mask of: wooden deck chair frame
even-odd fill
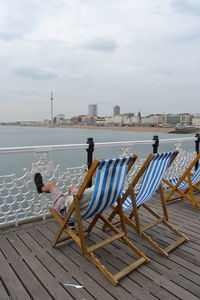
[[[90,168],[87,173],[84,180],[77,193],[74,197],[74,200],[71,206],[67,212],[63,220],[52,207],[50,209],[51,213],[56,219],[59,222],[60,226],[52,242],[53,247],[59,243],[71,238],[75,241],[82,251],[83,256],[89,258],[96,266],[106,277],[113,285],[117,285],[119,279],[123,277],[131,271],[135,269],[142,264],[150,260],[127,238],[127,234],[121,202],[119,200],[117,206],[120,217],[121,227],[121,231],[117,228],[110,222],[107,219],[102,213],[98,214],[94,217],[86,230],[83,226],[83,221],[81,217],[81,213],[79,204],[79,200],[84,191],[87,187],[88,183],[92,180],[92,176],[100,164],[100,160],[95,160]],[[94,251],[116,240],[120,240],[128,246],[133,252],[137,254],[140,258],[120,271],[113,276],[94,254]],[[88,247],[86,241],[85,234],[90,232],[99,219],[111,229],[114,233],[114,235],[100,242]],[[68,226],[68,222],[73,212],[75,212],[77,223],[77,230],[73,230]],[[133,155],[127,170],[129,171],[133,164],[137,158],[137,156]],[[67,236],[62,238],[61,235],[65,231],[67,234]]]
[[[162,181],[161,182],[158,191],[160,198],[163,212],[163,216],[161,216],[156,212],[148,205],[145,203],[137,207],[136,200],[135,187],[138,182],[141,178],[153,159],[155,154],[150,154],[147,158],[138,172],[128,187],[121,199],[121,203],[123,204],[127,197],[130,196],[132,201],[132,210],[127,213],[124,210],[124,217],[126,224],[127,224],[136,230],[137,233],[143,238],[152,246],[162,255],[167,257],[169,252],[184,242],[189,240],[186,237],[168,222],[169,217],[167,208],[166,203],[164,199],[164,195]],[[159,224],[161,223],[175,233],[179,238],[178,240],[174,242],[164,249],[159,246],[145,231]],[[157,219],[142,227],[139,213],[139,209],[142,207],[145,209],[152,215]],[[113,210],[111,214],[108,219],[111,223],[118,212],[118,207],[112,206]],[[178,153],[176,150],[170,161],[169,166],[176,157]],[[104,225],[103,228],[104,229],[108,226]],[[134,216],[135,221],[132,220]],[[117,222],[113,223],[116,225]]]
[[[195,207],[199,209],[200,209],[200,198],[195,198],[195,192],[196,192],[200,193],[200,185],[199,187],[200,180],[195,184],[192,183],[192,177],[195,173],[191,171],[199,160],[200,158],[200,153],[198,153],[191,163],[186,169],[184,173],[180,176],[180,178],[174,186],[169,180],[165,179],[163,180],[166,185],[170,188],[170,192],[165,196],[165,201],[167,202],[172,201],[179,198],[181,197],[179,197],[172,198],[172,195],[176,192],[180,196],[185,199]],[[183,181],[188,183],[189,186],[184,190],[180,189],[179,187],[180,185]],[[197,167],[200,168],[200,165]]]

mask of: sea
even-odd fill
[[[153,139],[153,135],[158,135],[160,139],[165,139],[195,136],[195,134],[175,134],[152,132],[142,132],[95,129],[73,128],[60,128],[54,127],[50,128],[44,127],[5,126],[0,126],[0,148],[9,147],[34,146],[70,144],[86,144],[87,138],[91,137],[94,139],[94,143],[107,142],[150,140]],[[17,176],[22,176],[24,172],[24,169],[31,170],[32,164],[33,163],[38,161],[34,153],[19,153],[17,154],[0,154],[0,176],[14,174]],[[81,149],[79,150],[71,150],[53,151],[49,153],[49,160],[54,162],[55,166],[59,164],[64,169],[68,167],[76,167],[81,166],[87,163],[87,153],[85,149]],[[92,156],[95,158],[106,158],[117,157],[121,152],[120,147],[96,148]],[[131,153],[136,153],[139,157],[143,158],[152,152],[152,145],[137,145],[129,149]],[[190,152],[195,150],[195,143],[192,141],[182,143],[182,149]],[[167,151],[172,150],[176,147],[174,143],[168,143],[159,145],[159,151]]]

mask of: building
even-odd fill
[[[81,123],[84,124],[89,125],[93,125],[94,123],[94,116],[93,116],[89,114],[90,115],[82,115],[81,118]]]
[[[136,123],[137,123],[138,118],[133,114],[135,113],[123,113],[125,114],[121,114],[111,117],[105,117],[105,122],[107,125],[122,126],[128,125],[130,126],[135,124]]]
[[[164,115],[160,114],[156,114],[154,115],[152,114],[145,117],[142,117],[141,120],[142,124],[149,125],[149,126],[152,125],[157,126],[161,124],[162,124],[163,118]]]
[[[195,114],[192,119],[192,124],[193,126],[197,126],[200,127],[200,114]]]
[[[98,117],[98,116],[94,118],[94,121],[95,125],[100,126],[104,126],[105,124],[105,117]]]
[[[96,117],[97,115],[97,105],[95,104],[89,104],[88,107],[88,114],[93,117]]]
[[[73,116],[75,117],[71,117],[71,123],[75,125],[78,124],[80,124],[82,119],[81,116]]]
[[[120,106],[117,105],[113,107],[113,117],[118,116],[116,115],[120,115]]]
[[[44,119],[43,124],[45,125],[49,125],[50,123],[51,122],[47,119]]]
[[[63,114],[57,114],[57,122],[58,124],[62,122],[60,121],[63,121],[65,119],[65,115]]]
[[[190,125],[191,123],[191,115],[187,113],[182,113],[184,114],[152,114],[148,116],[140,118],[142,119],[142,124],[158,126],[174,127],[179,124],[184,125]]]
[[[186,113],[181,113],[183,114],[167,114],[163,115],[163,122],[164,126],[175,126],[179,124],[182,125],[189,125],[191,124],[191,120],[192,116],[190,114]]]

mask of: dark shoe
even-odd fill
[[[42,187],[44,186],[42,176],[40,173],[36,173],[34,177],[34,180],[36,187],[38,193],[42,193]]]
[[[75,222],[69,221],[68,223],[67,221],[68,226],[72,229],[76,229],[76,227]]]

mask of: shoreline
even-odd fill
[[[112,130],[121,131],[125,131],[142,132],[153,132],[168,133],[172,132],[175,128],[154,127],[139,126],[129,127],[111,126],[103,126],[85,125],[55,125],[57,126],[53,126],[53,128],[74,128],[82,129],[101,130],[109,130],[114,131]],[[52,128],[51,126],[33,125],[35,127],[47,127]]]
[[[10,126],[29,127],[55,128],[59,128],[84,129],[98,130],[123,131],[142,132],[151,132],[170,133],[174,133],[175,127],[168,128],[164,127],[160,127],[156,126],[155,127],[141,126],[134,126],[130,127],[126,126],[105,126],[85,125],[61,125],[63,124],[56,125],[50,126],[52,125],[39,124],[35,124],[31,123],[33,124],[8,124],[10,125],[4,124],[0,124],[0,126]]]

